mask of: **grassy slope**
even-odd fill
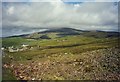
[[[13,64],[14,65],[19,67],[18,63],[19,64],[24,64],[25,66],[30,64],[30,62],[34,61],[38,63],[40,62],[41,63],[46,61],[50,61],[51,63],[56,62],[62,62],[59,64],[61,64],[68,61],[71,62],[75,59],[78,58],[82,58],[86,63],[87,61],[88,55],[85,55],[85,56],[80,53],[82,53],[95,50],[109,48],[119,45],[117,43],[117,38],[100,38],[86,37],[78,35],[79,36],[68,36],[61,38],[57,38],[49,40],[29,40],[21,38],[8,38],[3,40],[3,46],[10,46],[15,45],[13,46],[18,46],[24,43],[32,45],[30,46],[40,45],[43,50],[40,49],[36,50],[27,51],[21,52],[12,53],[6,52],[7,55],[4,57],[3,58],[3,63]],[[49,74],[45,74],[49,72],[51,71],[49,70],[46,72],[42,72],[46,75],[41,76],[43,80],[44,79],[67,79],[69,78],[69,75],[66,75],[62,73],[64,75],[62,76],[54,76],[50,75],[53,74],[57,73],[53,71],[57,70],[55,71],[59,70],[57,71],[61,70],[57,68],[60,66],[56,65],[55,69],[50,72],[52,73]],[[80,79],[91,79],[89,75],[85,77]],[[70,77],[72,79],[77,79],[81,77],[79,77]],[[69,66],[64,69],[70,69],[70,66],[68,65]],[[74,69],[78,69],[77,65],[73,70]],[[84,65],[82,69],[86,68],[87,69]],[[85,58],[87,60],[84,60],[84,56]],[[51,68],[51,66],[53,65],[49,64]],[[21,70],[23,69],[19,69],[19,71]],[[11,78],[9,79],[13,79],[15,78]],[[48,48],[51,47],[52,45],[52,48]],[[67,54],[67,55],[65,54],[66,52]],[[72,69],[71,70],[68,71],[72,71]],[[67,71],[66,74],[68,73]],[[11,58],[12,56],[12,60]],[[78,45],[75,45],[76,44]],[[6,77],[5,78],[6,80]]]

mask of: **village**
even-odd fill
[[[1,50],[4,51],[13,52],[17,52],[29,50],[34,50],[39,49],[50,48],[52,46],[48,45],[44,47],[38,45],[34,45],[32,46],[28,44],[22,44],[20,45],[16,47],[16,46],[2,47]],[[54,39],[53,38],[54,41],[59,42],[67,42],[67,39],[60,40]],[[30,40],[35,40],[33,39],[27,39]],[[45,40],[44,39],[44,41],[45,41]]]
[[[18,47],[13,46],[9,47],[5,47],[7,48],[3,47],[1,49],[2,51],[15,52],[25,51],[28,50],[32,50],[40,48],[40,46],[35,47],[34,45],[34,47],[26,44],[23,44]]]

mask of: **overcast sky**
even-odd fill
[[[68,27],[81,29],[86,30],[113,30],[117,31],[118,29],[118,7],[117,3],[111,2],[100,2],[99,1],[101,0],[94,0],[98,2],[83,2],[82,3],[78,2],[66,2],[62,0],[56,0],[56,2],[28,2],[33,0],[25,0],[26,2],[13,2],[3,3],[2,6],[2,22],[3,28],[16,27],[21,26],[19,27],[28,28],[32,28],[30,27],[39,28],[55,28]],[[85,0],[83,1],[87,1],[89,0]],[[5,0],[8,1],[10,0]],[[15,1],[17,0],[12,0]]]

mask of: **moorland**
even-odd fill
[[[30,34],[21,35],[2,38],[2,62],[3,66],[2,67],[3,71],[3,75],[2,79],[5,80],[120,80],[120,67],[119,62],[120,58],[119,43],[120,38],[119,37],[119,32],[112,32],[98,31],[94,30],[92,31],[78,30],[70,28],[61,28],[57,29],[52,29],[42,32],[38,32]]]

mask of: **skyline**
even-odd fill
[[[107,1],[101,0],[59,0],[60,1],[69,2],[119,2],[120,0],[105,0]],[[58,0],[1,0],[1,2],[49,2],[52,1],[57,2],[59,1]]]
[[[56,28],[67,27],[84,30],[93,30],[118,31],[118,4],[117,4],[113,2],[74,2],[64,2],[65,0],[63,1],[57,0],[57,2],[40,2],[36,3],[32,2],[11,2],[9,3],[3,2],[2,7],[2,28],[20,27],[27,28]]]

